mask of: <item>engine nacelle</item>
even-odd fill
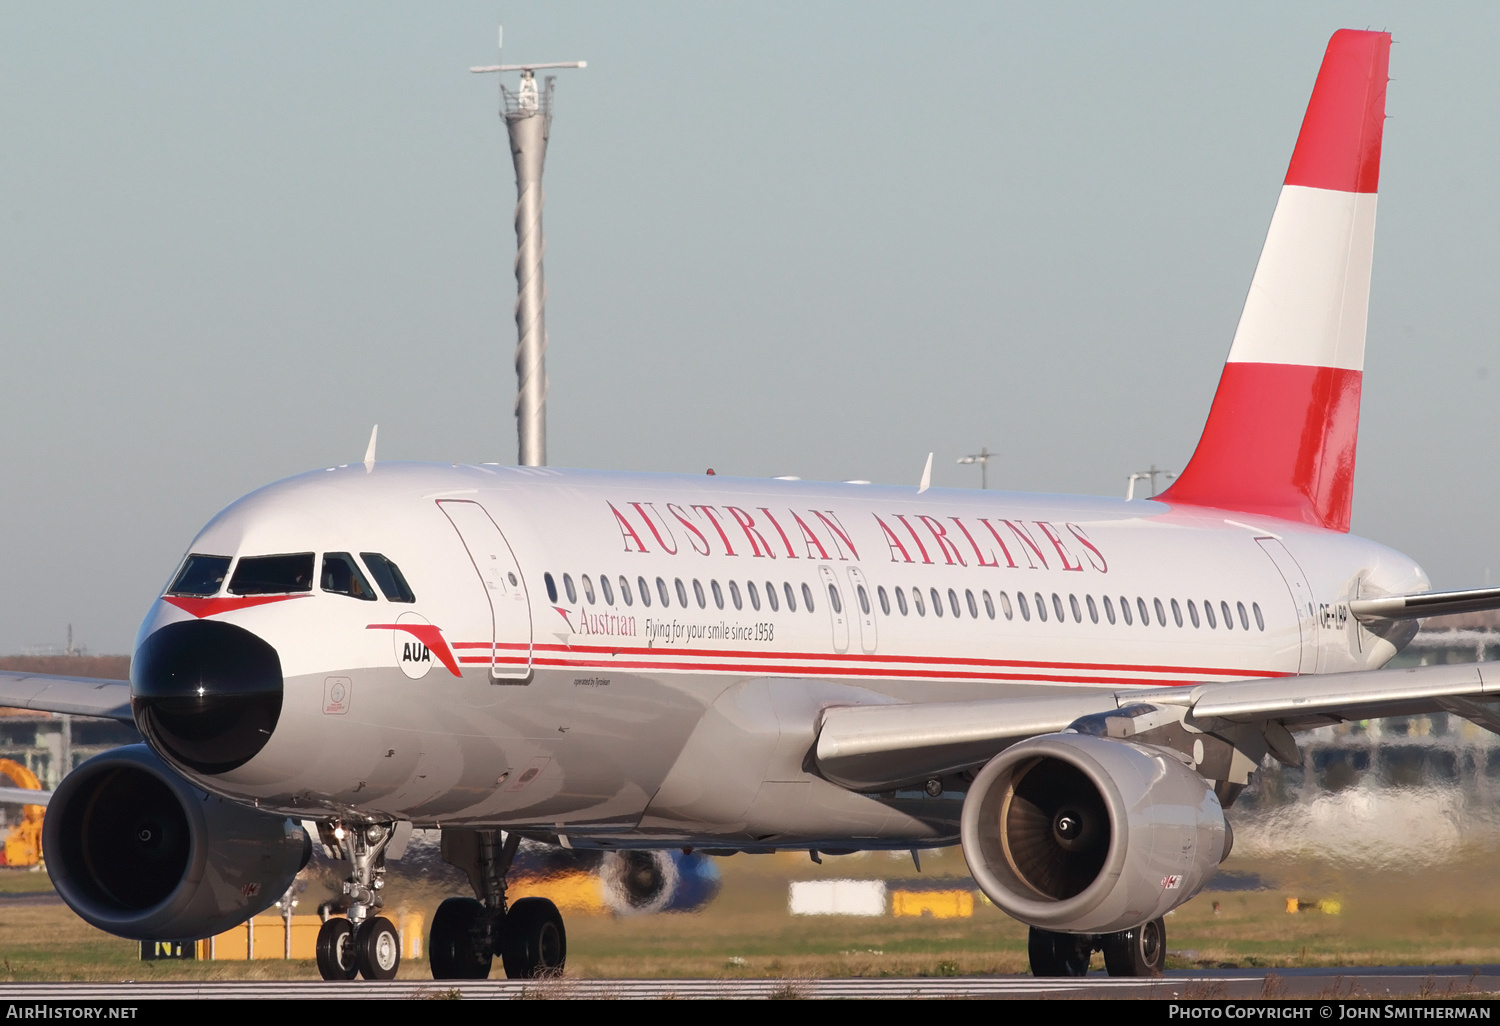
[[[107,751],[83,764],[65,778],[50,800],[43,829],[43,847],[52,881],[65,902],[85,921],[112,934],[138,940],[189,940],[210,936],[243,922],[278,900],[311,855],[310,843],[304,831],[292,821],[208,795],[178,777],[144,744]]]
[[[963,850],[973,877],[987,896],[1007,914],[1030,925],[1058,932],[1109,933],[1133,928],[1155,919],[1188,900],[1203,887],[1228,852],[1230,834],[1219,802],[1207,781],[1169,750],[1084,734],[1062,733],[1036,737],[1015,745],[994,758],[977,774],[963,806],[961,835]]]
[[[656,850],[609,851],[602,859],[599,870],[604,901],[611,911],[618,915],[650,914],[666,910],[677,892],[679,881],[678,867],[669,852]]]

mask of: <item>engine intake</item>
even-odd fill
[[[964,804],[961,833],[963,850],[974,879],[997,906],[1018,920],[1050,931],[1104,933],[1129,929],[1162,916],[1200,891],[1228,852],[1229,829],[1210,784],[1172,752],[1151,746],[1079,734],[1043,735],[1015,745],[994,758],[977,775]]]
[[[112,934],[137,940],[190,940],[222,932],[272,905],[311,856],[311,844],[301,828],[289,820],[207,795],[178,777],[145,745],[132,745],[98,755],[67,776],[51,798],[43,828],[43,848],[55,888],[67,904],[85,921]]]

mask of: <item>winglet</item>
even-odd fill
[[[378,423],[372,427],[371,434],[364,459],[364,465],[367,473],[372,472],[374,464],[376,460],[376,450],[378,430]]]
[[[919,495],[930,488],[932,466],[933,464],[933,453],[929,452],[921,478],[918,490]]]

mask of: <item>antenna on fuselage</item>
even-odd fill
[[[923,493],[930,488],[932,466],[934,454],[930,452],[927,457],[926,462],[921,478],[918,490],[918,494]]]
[[[545,290],[542,261],[545,248],[541,219],[543,204],[542,176],[550,130],[552,98],[555,76],[547,76],[539,91],[534,74],[536,70],[586,67],[586,61],[473,67],[471,73],[521,72],[519,87],[513,92],[500,81],[501,115],[506,122],[516,175],[518,201],[513,215],[518,247],[514,265],[517,287],[515,314],[518,336],[515,361],[518,383],[516,407],[519,465],[542,466],[546,463],[545,418],[546,381],[544,360],[547,341],[545,326]],[[503,25],[497,39],[503,51]]]
[[[364,459],[364,465],[367,473],[372,472],[376,457],[376,449],[378,430],[378,423],[372,427],[371,434]]]

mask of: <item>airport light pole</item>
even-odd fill
[[[552,98],[555,76],[547,76],[539,89],[535,71],[586,67],[586,61],[570,62],[471,67],[473,73],[520,72],[520,83],[514,92],[500,80],[501,112],[507,127],[516,177],[518,199],[513,217],[518,244],[514,266],[517,287],[515,314],[518,336],[515,359],[518,387],[515,414],[517,419],[518,463],[523,466],[542,466],[546,464],[545,404],[547,387],[545,369],[546,332],[543,263],[545,243],[542,227],[543,192],[542,177],[550,131]],[[503,26],[499,38],[503,49]]]
[[[986,447],[982,447],[979,453],[959,458],[956,463],[963,465],[979,464],[981,468],[981,490],[987,490],[987,464],[996,454],[989,453]]]

